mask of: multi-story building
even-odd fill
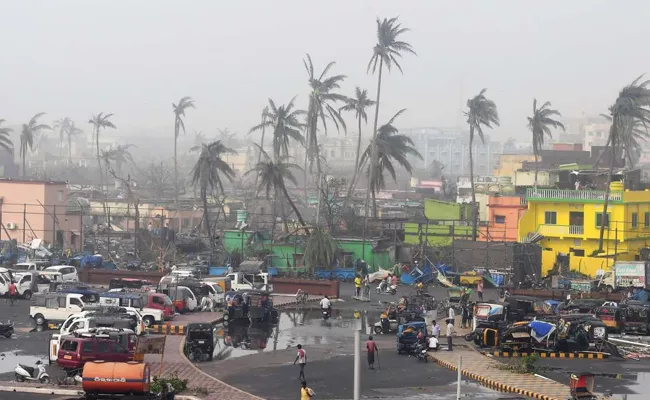
[[[602,146],[606,144],[609,133],[610,125],[609,123],[591,123],[583,126],[584,136],[583,149],[587,151],[591,151],[591,146]]]
[[[447,130],[436,128],[413,128],[411,129],[400,129],[400,133],[408,136],[413,140],[415,148],[420,152],[422,159],[411,157],[410,161],[414,168],[427,168],[435,159],[445,166],[445,175],[466,175],[470,174],[469,157],[469,134],[455,130]],[[473,149],[474,171],[491,171],[496,167],[501,148],[501,142],[493,141],[486,135],[484,144],[478,137],[474,140]]]
[[[518,234],[521,241],[529,241],[534,237],[542,247],[542,274],[544,275],[556,265],[563,265],[580,272],[593,276],[600,270],[604,270],[611,266],[615,260],[637,260],[641,257],[640,250],[650,245],[650,191],[624,191],[620,182],[613,182],[610,193],[607,216],[603,217],[605,191],[528,188],[526,194],[528,208],[520,220]],[[598,254],[600,226],[605,223],[603,251]]]
[[[494,169],[494,176],[505,176],[514,177],[515,171],[521,169],[524,162],[534,162],[535,158],[533,154],[500,154],[496,165]]]
[[[526,210],[527,206],[526,198],[523,196],[512,194],[510,195],[495,195],[489,196],[487,204],[488,212],[488,216],[487,223],[480,226],[479,234],[477,239],[483,241],[517,242],[519,238],[518,233],[519,220]]]

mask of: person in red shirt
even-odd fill
[[[12,280],[8,288],[8,293],[10,298],[11,304],[13,307],[16,296],[17,290],[15,283]]]
[[[367,357],[368,359],[369,369],[374,369],[374,364],[375,352],[377,352],[377,354],[379,350],[372,336],[369,336],[366,346],[368,353]]]

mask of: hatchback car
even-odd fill
[[[133,360],[133,353],[119,343],[111,339],[106,335],[100,335],[93,337],[84,337],[66,338],[62,342],[57,355],[57,365],[64,369],[78,369],[83,367],[86,362],[101,360],[111,362],[127,362]]]
[[[62,276],[64,282],[78,282],[79,278],[76,267],[65,265],[59,265],[57,266],[52,266],[48,267],[43,271],[61,272]]]

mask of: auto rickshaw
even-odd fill
[[[426,322],[409,322],[398,327],[397,342],[397,350],[398,354],[407,353],[412,353],[415,349],[418,343],[418,334],[422,332],[422,340],[426,342],[427,332]]]
[[[212,324],[206,323],[191,323],[186,326],[185,352],[191,361],[212,361],[215,343],[214,332],[214,328]]]
[[[374,334],[386,334],[391,332],[395,332],[398,330],[399,326],[411,321],[424,322],[424,318],[417,313],[406,311],[398,312],[395,303],[389,303],[385,311],[380,315],[380,321],[375,323],[373,327]]]
[[[591,373],[582,373],[578,374],[571,374],[570,381],[570,392],[573,400],[578,400],[576,399],[585,400],[594,400],[598,397],[593,392],[594,385],[595,375]]]
[[[624,331],[624,317],[622,311],[619,307],[610,305],[595,308],[594,313],[605,325],[608,331],[618,333]]]

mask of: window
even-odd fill
[[[502,224],[506,223],[505,222],[505,216],[501,215],[495,215],[495,223]]]
[[[80,329],[84,329],[85,327],[85,323],[82,321],[78,321],[73,324],[72,324],[70,328],[70,332],[73,332]]]
[[[632,227],[635,228],[638,226],[638,213],[632,213]]]
[[[82,353],[92,353],[94,348],[93,343],[92,341],[84,341],[82,345]]]
[[[114,353],[128,353],[128,350],[126,349],[118,343],[116,342],[112,342],[111,345],[111,352]]]
[[[644,217],[644,225],[646,228],[650,227],[650,212],[645,212]]]
[[[549,224],[553,225],[557,224],[557,213],[554,211],[546,211],[545,214],[545,224]]]
[[[600,227],[602,223],[603,215],[602,213],[597,213],[596,216],[596,226],[599,227]],[[605,218],[604,225],[604,226],[609,227],[609,214],[608,212]]]
[[[60,190],[57,192],[57,196],[58,202],[62,202],[63,200],[63,192],[64,191]]]
[[[110,351],[110,346],[112,342],[106,341],[100,341],[102,342],[97,342],[97,352],[100,353],[109,353]]]
[[[71,298],[70,301],[70,305],[72,306],[76,306],[80,308],[83,308],[83,304],[81,303],[80,299],[76,298]]]
[[[61,346],[61,350],[73,352],[75,352],[77,351],[78,343],[77,341],[64,341]]]

